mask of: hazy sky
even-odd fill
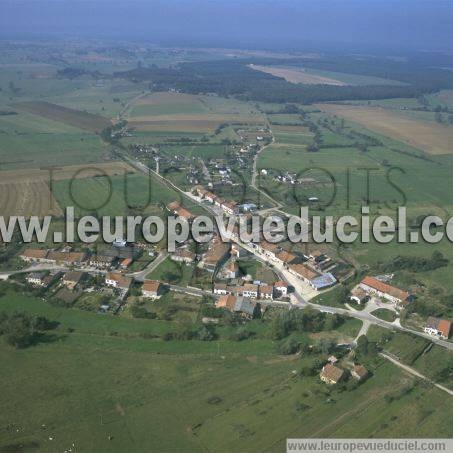
[[[368,46],[398,49],[402,48],[423,49],[453,49],[453,0],[272,0],[233,0],[229,1],[219,0],[0,0],[0,37],[25,34],[44,37],[58,33],[65,33],[70,35],[114,37],[127,39],[140,38],[172,44],[180,44],[269,47],[273,46],[298,48],[309,47],[317,44],[362,47]]]

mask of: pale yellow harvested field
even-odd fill
[[[51,172],[47,169],[29,169],[0,171],[0,216],[9,217],[15,215],[28,217],[33,216],[42,217],[46,215],[60,216],[63,214],[50,189],[51,181],[75,178],[79,179],[88,178],[99,175],[120,176],[136,170],[122,162],[113,162],[90,165],[78,165],[59,167],[54,167]]]
[[[44,181],[32,181],[28,182],[25,181],[21,182],[0,183],[0,216],[8,217],[13,216],[26,216],[24,217],[34,216],[43,217],[47,215],[60,216],[63,214],[61,209],[55,199],[49,188],[49,185]]]
[[[317,104],[316,107],[323,111],[336,115],[357,123],[369,129],[422,150],[430,154],[440,155],[453,153],[453,127],[411,118],[404,115],[393,110],[376,107],[368,107],[344,105],[326,104]]]
[[[301,69],[293,69],[275,66],[268,66],[254,65],[252,64],[248,66],[253,69],[273,75],[277,77],[280,77],[291,83],[298,84],[320,84],[342,86],[346,85],[344,82],[334,79],[317,75],[310,74]]]

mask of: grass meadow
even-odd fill
[[[19,352],[0,344],[2,393],[0,423],[4,427],[0,432],[0,446],[11,448],[21,443],[31,450],[53,451],[71,448],[94,451],[120,451],[143,448],[169,452],[177,450],[192,451],[282,451],[286,437],[346,437],[451,436],[452,407],[439,390],[421,384],[389,363],[379,364],[370,379],[356,389],[340,392],[321,383],[317,377],[302,378],[294,374],[305,360],[276,356],[273,341],[261,339],[232,342],[226,339],[212,342],[151,340],[142,338],[139,333],[162,333],[170,322],[119,318],[50,307],[41,301],[10,294],[0,299],[0,308],[7,311],[20,309],[46,315],[60,323],[45,342]],[[385,395],[394,395],[391,404],[384,399]],[[407,387],[412,389],[408,392],[397,393]]]

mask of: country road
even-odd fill
[[[147,275],[148,275],[155,269],[167,258],[168,254],[169,253],[164,253],[162,252],[152,262],[143,269],[140,271],[128,274],[126,275],[129,277],[133,277],[136,281],[141,282],[145,280]]]
[[[444,386],[433,381],[429,378],[419,372],[411,367],[400,362],[387,354],[382,352],[383,353],[379,353],[382,357],[388,360],[397,366],[409,373],[432,384],[439,389],[447,393],[451,396],[453,396],[453,391]]]
[[[262,147],[255,155],[253,160],[252,173],[252,179],[250,185],[252,187],[259,193],[264,196],[269,200],[275,205],[273,209],[280,209],[282,206],[282,204],[278,202],[268,194],[261,189],[256,185],[256,179],[258,174],[257,169],[257,164],[260,154],[266,149],[275,143],[275,139],[270,128],[269,129],[272,136],[272,139],[270,143]]]

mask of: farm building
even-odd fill
[[[25,249],[19,256],[23,261],[30,262],[43,262],[47,261],[48,250],[44,249]]]
[[[133,260],[132,258],[125,258],[120,262],[120,266],[122,269],[126,269],[132,264]]]
[[[55,279],[57,277],[58,273],[51,274],[47,274],[43,272],[33,272],[35,273],[30,273],[26,278],[26,280],[30,285],[46,288],[50,286]]]
[[[98,269],[106,269],[110,268],[113,265],[115,258],[111,256],[109,256],[96,255],[89,258],[89,266]]]
[[[336,384],[344,378],[345,374],[344,370],[341,369],[330,363],[327,363],[322,369],[320,375],[320,379],[324,382],[330,385]]]
[[[359,381],[362,381],[367,378],[368,374],[368,370],[362,365],[354,365],[352,371],[351,369],[351,374],[353,378]]]
[[[402,304],[407,301],[409,297],[409,293],[398,288],[392,286],[377,279],[373,277],[367,276],[362,281],[359,286],[369,294],[373,294],[397,304]]]
[[[284,250],[276,254],[276,259],[280,261],[282,264],[287,265],[288,265],[295,261],[297,257],[292,253]]]
[[[195,216],[188,210],[181,205],[179,201],[175,201],[167,205],[167,210],[176,216],[184,218],[188,221],[192,221]]]
[[[359,286],[356,286],[351,292],[350,300],[354,301],[360,305],[368,300],[368,294],[364,289]]]
[[[50,262],[54,262],[61,265],[67,265],[82,266],[87,263],[87,255],[83,252],[59,251],[50,251],[47,258]]]
[[[424,332],[432,336],[438,337],[444,339],[449,339],[451,332],[452,322],[447,320],[435,318],[436,317],[429,317],[427,320],[426,325],[424,329]]]
[[[288,293],[288,285],[286,282],[282,281],[277,281],[279,282],[274,283],[274,290],[281,295],[281,296],[286,297]]]
[[[132,279],[124,276],[121,273],[117,272],[111,272],[106,275],[105,281],[106,285],[115,288],[128,291],[132,283]]]
[[[72,290],[76,288],[76,286],[80,284],[83,279],[84,275],[84,273],[76,271],[72,272],[68,272],[64,274],[62,281],[63,285]]]
[[[334,286],[337,282],[336,278],[330,273],[326,273],[316,278],[315,278],[310,281],[310,285],[315,289],[319,291],[330,287]]]
[[[214,237],[209,245],[208,251],[203,255],[202,261],[202,265],[207,271],[214,272],[218,266],[220,266],[228,259],[230,250],[230,244],[222,242],[220,238],[217,236]]]
[[[34,286],[44,286],[44,283],[46,275],[47,274],[43,273],[33,272],[35,273],[31,273],[26,277],[26,281],[30,284]]]
[[[239,213],[239,208],[236,202],[232,201],[225,201],[227,202],[222,203],[221,207],[227,214],[232,215]]]
[[[319,276],[319,274],[303,264],[290,264],[289,267],[289,271],[294,275],[307,283],[310,283],[311,281]]]
[[[231,261],[225,266],[224,271],[225,277],[229,279],[233,279],[237,277],[239,274],[239,267],[236,261]]]
[[[216,305],[217,308],[223,308],[234,313],[238,313],[242,316],[249,319],[254,318],[255,314],[259,308],[258,304],[250,299],[245,297],[229,295],[222,296],[217,302]]]
[[[271,285],[261,285],[259,288],[259,293],[260,299],[271,300],[273,299],[274,289],[275,288]]]
[[[194,262],[196,258],[196,254],[187,249],[183,248],[179,248],[173,253],[172,253],[170,257],[173,261],[178,262],[183,262],[187,264],[193,263]]]
[[[161,289],[162,291],[162,285],[160,282],[151,280],[145,280],[142,287],[142,295],[147,298],[156,299],[160,297]]]
[[[236,304],[237,298],[237,297],[230,294],[220,297],[219,299],[216,303],[216,307],[219,308],[224,308],[230,311],[234,311],[234,308]]]
[[[259,292],[259,286],[254,284],[247,283],[241,287],[242,289],[242,296],[245,297],[249,298],[254,299],[258,298]]]

